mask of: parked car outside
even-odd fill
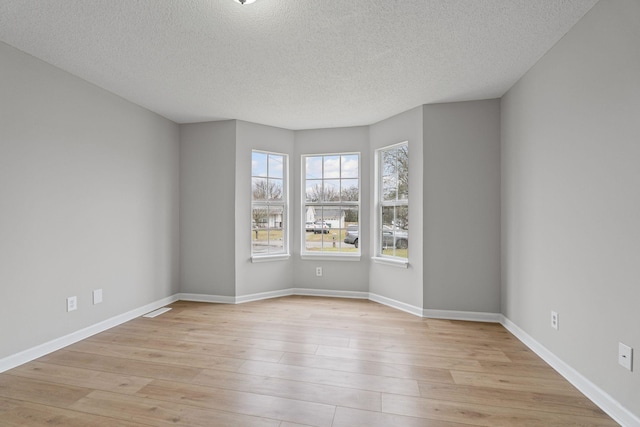
[[[330,226],[327,222],[323,221],[316,221],[314,224],[313,230],[314,234],[320,234],[320,233],[324,234],[328,234]]]
[[[306,222],[305,228],[307,232],[310,232],[314,230],[315,226],[316,225],[312,222]]]
[[[394,247],[397,249],[408,249],[408,232],[404,230],[384,230],[382,238],[383,247]]]
[[[344,238],[344,243],[351,244],[353,244],[357,249],[359,246],[359,232],[358,225],[348,225],[346,231],[345,240]]]
[[[382,247],[394,247],[397,249],[404,249],[408,248],[408,232],[405,230],[400,230],[384,229],[382,236]],[[359,246],[359,230],[358,225],[349,225],[345,236],[344,243],[349,244],[353,244],[357,249]]]

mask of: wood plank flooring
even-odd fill
[[[281,427],[410,426],[452,427],[487,426],[617,426],[617,424],[501,326],[496,324],[422,319],[370,301],[313,297],[287,297],[237,305],[178,302],[171,305],[172,310],[154,318],[138,318],[0,375],[0,426],[268,426]]]

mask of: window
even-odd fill
[[[409,223],[408,219],[409,205],[409,170],[408,143],[404,142],[378,150],[377,155],[377,204],[376,239],[378,256],[396,258],[400,260],[408,260],[409,234]]]
[[[252,257],[259,256],[282,254],[288,254],[287,221],[288,208],[287,201],[288,197],[287,190],[287,155],[264,152],[253,150],[252,155],[252,222],[251,226],[252,234]]]
[[[303,253],[308,254],[335,255],[343,256],[360,254],[360,245],[358,232],[360,209],[359,153],[344,153],[342,154],[312,155],[302,157],[303,179],[303,209],[302,216],[304,243]]]

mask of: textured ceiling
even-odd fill
[[[0,40],[179,123],[196,122],[231,118],[294,129],[367,125],[422,104],[500,97],[594,5],[598,0],[261,0],[245,7],[231,0],[0,0]]]

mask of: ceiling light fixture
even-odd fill
[[[257,0],[233,0],[236,1],[238,3],[243,4],[241,5],[250,4],[256,1]]]

